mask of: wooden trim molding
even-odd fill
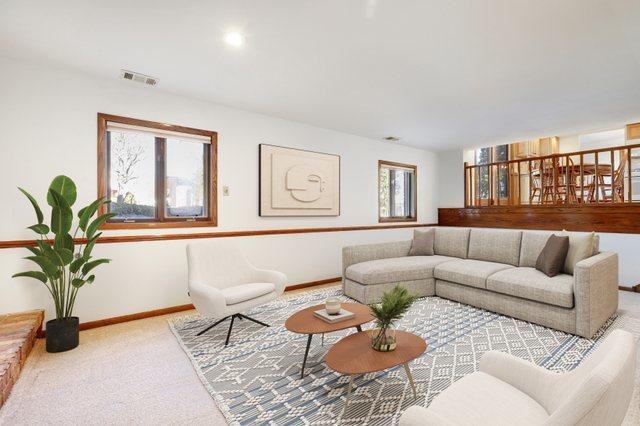
[[[130,314],[81,323],[78,327],[81,331],[100,327],[138,320],[148,318],[196,309],[192,303],[170,307]],[[304,283],[296,284],[286,287],[284,291],[287,292],[300,289],[318,286],[335,282],[341,281],[341,277],[335,277],[326,279]],[[37,331],[37,337],[42,338],[46,337],[46,330],[42,330],[42,325]]]
[[[224,238],[237,237],[294,234],[341,232],[359,231],[385,229],[408,228],[434,226],[438,225],[434,223],[416,224],[375,225],[332,227],[269,229],[261,230],[229,231],[194,233],[133,235],[105,236],[100,238],[97,243],[101,244],[120,243],[194,239]],[[36,240],[10,240],[6,241],[0,241],[0,249],[6,249],[36,246]],[[74,240],[77,243],[86,243],[86,239],[78,238]]]
[[[438,208],[438,222],[440,226],[480,227],[543,230],[559,230],[613,233],[640,234],[640,205],[629,204],[576,206],[496,206],[489,208],[478,207],[460,208]]]
[[[633,286],[619,286],[619,290],[624,291],[640,293],[640,284],[637,284]]]
[[[341,281],[343,277],[335,277],[331,278],[299,284],[292,285],[285,288],[285,292],[302,289],[331,283],[334,282]]]

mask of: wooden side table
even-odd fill
[[[324,321],[314,316],[314,312],[324,308],[324,304],[314,306],[298,311],[286,320],[285,325],[286,329],[295,333],[304,334],[308,335],[307,343],[301,370],[301,378],[304,377],[304,371],[313,335],[338,331],[354,327],[359,333],[361,330],[361,325],[369,322],[374,319],[368,306],[357,303],[342,303],[342,308],[354,313],[355,317],[347,320],[331,324]]]
[[[394,351],[386,352],[375,351],[371,346],[371,339],[370,332],[361,332],[353,334],[342,339],[331,348],[325,359],[328,366],[335,371],[350,376],[345,404],[345,412],[348,405],[353,385],[353,377],[357,374],[363,374],[385,370],[399,365],[403,365],[415,398],[417,394],[414,382],[408,364],[412,360],[420,356],[428,348],[425,340],[419,336],[408,332],[396,330],[397,347]]]

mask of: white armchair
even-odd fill
[[[585,361],[572,371],[560,374],[555,373],[511,355],[495,351],[488,352],[481,358],[479,371],[464,377],[453,384],[434,399],[428,408],[413,406],[407,409],[400,419],[400,426],[448,425],[619,425],[625,417],[633,391],[637,348],[634,336],[626,331],[614,330]]]
[[[242,314],[242,312],[275,299],[283,293],[286,282],[286,276],[281,272],[257,269],[250,264],[242,253],[231,241],[218,239],[204,242],[187,244],[188,273],[188,282],[189,294],[197,310],[201,315],[218,319],[214,323],[198,333],[198,337],[230,317],[231,320],[224,346],[228,345],[235,319],[246,319],[268,327],[268,324]]]

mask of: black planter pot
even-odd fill
[[[78,317],[69,317],[67,318],[50,320],[46,322],[46,350],[51,353],[67,351],[76,348],[79,343],[79,321]]]

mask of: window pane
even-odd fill
[[[488,199],[490,190],[489,183],[489,166],[484,166],[486,167],[481,167],[477,168],[478,174],[478,187],[477,191],[479,199]]]
[[[405,182],[405,172],[398,170],[392,170],[391,174],[393,181],[392,187],[393,189],[393,193],[392,216],[397,217],[403,217],[407,216],[406,208],[405,203],[405,184],[410,184],[407,182]]]
[[[508,145],[500,145],[495,147],[495,161],[498,162],[503,162],[508,161]]]
[[[498,178],[498,196],[501,198],[507,198],[509,194],[509,168],[501,164],[498,168],[499,173]]]
[[[179,217],[207,217],[205,197],[205,178],[204,165],[205,160],[203,144],[182,141],[178,139],[167,139],[166,148],[166,216]]]
[[[380,168],[379,175],[379,213],[380,217],[387,218],[390,216],[390,172],[388,168]]]
[[[118,215],[113,219],[127,220],[144,219],[152,219],[156,217],[155,202],[155,138],[150,135],[132,132],[109,132],[110,178],[110,198],[109,211]]]
[[[483,164],[487,164],[491,162],[491,148],[482,148],[475,150],[475,164],[478,165]]]

